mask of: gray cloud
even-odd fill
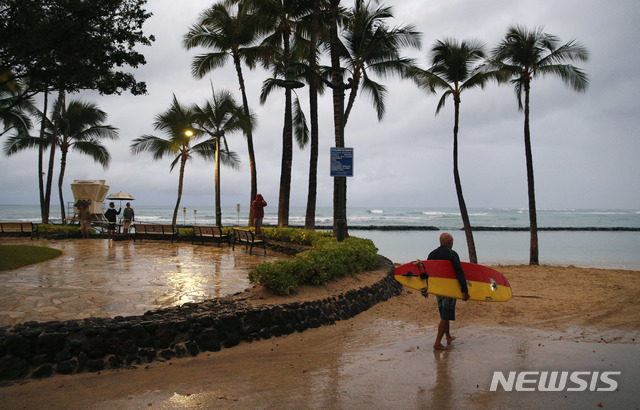
[[[639,36],[640,5],[635,0],[604,3],[597,1],[507,1],[471,2],[386,1],[395,8],[397,24],[414,24],[423,34],[423,50],[410,53],[426,68],[428,50],[435,40],[450,37],[461,39],[477,38],[487,43],[489,49],[499,41],[509,25],[544,26],[546,32],[558,35],[563,42],[574,38],[584,43],[592,53],[590,61],[581,65],[590,76],[591,85],[584,95],[569,90],[556,78],[540,78],[533,83],[531,121],[538,202],[539,208],[638,208],[640,197],[636,184],[640,180],[638,122],[640,107],[634,92],[638,89],[640,57],[627,45]],[[140,204],[172,205],[176,199],[178,171],[169,172],[169,160],[153,162],[149,154],[133,156],[128,151],[133,138],[153,132],[154,115],[168,108],[173,94],[184,104],[201,103],[210,95],[210,80],[216,89],[227,88],[240,98],[234,69],[230,64],[202,80],[191,78],[190,61],[199,52],[182,49],[182,36],[210,1],[177,2],[166,0],[152,0],[147,5],[154,14],[144,29],[158,38],[152,47],[143,50],[149,63],[135,72],[139,79],[147,82],[149,94],[140,98],[127,95],[106,97],[87,93],[75,97],[96,101],[109,115],[108,122],[120,129],[120,140],[107,143],[114,160],[107,171],[83,157],[71,154],[66,175],[66,200],[73,200],[69,187],[73,179],[106,179],[112,191],[132,192]],[[434,115],[439,95],[426,95],[410,83],[388,78],[387,116],[380,124],[366,95],[360,95],[345,132],[346,144],[355,148],[355,176],[348,181],[348,202],[355,206],[457,206],[452,174],[452,144],[453,106],[451,100],[438,116]],[[472,90],[462,97],[460,133],[460,160],[462,182],[468,207],[527,207],[523,139],[523,115],[518,109],[512,88],[491,84],[483,90]],[[260,69],[246,74],[251,109],[258,115],[259,125],[255,138],[259,189],[272,204],[278,199],[284,96],[274,94],[263,107],[258,104],[261,82],[269,75]],[[0,204],[37,204],[36,155],[32,151],[1,159]],[[222,169],[222,202],[226,205],[249,202],[249,167],[244,136],[229,136],[230,148],[239,154],[242,162],[240,170]],[[186,206],[214,206],[213,166],[195,158],[187,167],[182,204]],[[329,149],[334,143],[330,93],[321,100],[318,205],[332,204],[332,182],[329,176]],[[307,197],[308,151],[295,148],[291,203],[304,206]],[[309,100],[305,87],[297,92],[304,104]]]

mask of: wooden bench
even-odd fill
[[[135,224],[135,229],[134,242],[138,238],[142,239],[144,237],[154,237],[158,236],[162,239],[171,239],[171,244],[176,236],[177,238],[177,231],[175,230],[173,225],[157,224]]]
[[[39,238],[39,235],[37,225],[30,222],[0,222],[0,233],[5,234],[17,234],[24,235],[28,234],[32,240],[35,234]]]
[[[247,229],[243,229],[233,228],[234,233],[233,242],[233,249],[235,249],[235,243],[245,244],[245,250],[248,246],[250,255],[254,246],[259,246],[263,247],[265,256],[266,254],[266,242],[261,239],[257,239],[253,233],[253,232]]]
[[[193,227],[194,233],[192,239],[192,244],[198,236],[203,245],[205,238],[211,238],[217,242],[220,247],[222,240],[226,240],[229,245],[231,245],[231,241],[229,235],[223,234],[220,227],[216,226],[202,226],[194,225]]]

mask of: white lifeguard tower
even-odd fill
[[[103,213],[103,202],[109,190],[110,186],[105,184],[106,180],[76,180],[71,184],[71,188],[74,198],[74,204],[80,201],[90,201],[89,209],[92,216],[92,222],[98,225],[102,226],[107,223]],[[69,220],[73,221],[77,221],[77,208],[74,208],[74,216]]]

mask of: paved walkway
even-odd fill
[[[248,272],[260,263],[287,257],[269,250],[265,257],[261,251],[250,254],[241,247],[233,251],[226,245],[193,245],[189,243],[173,243],[157,241],[109,241],[105,239],[81,239],[58,240],[0,237],[0,244],[20,244],[44,246],[63,250],[62,256],[45,262],[13,270],[0,271],[0,327],[30,321],[66,320],[93,317],[106,317],[139,315],[151,310],[195,302],[236,293],[249,287]]]

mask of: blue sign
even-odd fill
[[[335,147],[331,147],[330,164],[330,177],[353,177],[353,148]]]

